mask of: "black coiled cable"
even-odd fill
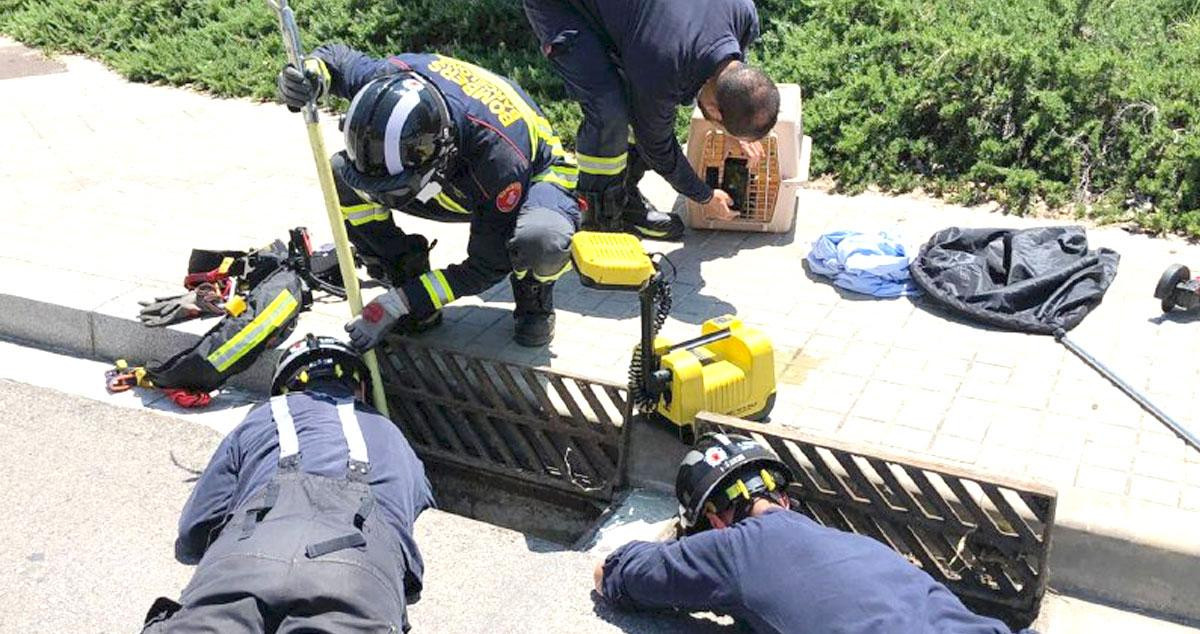
[[[662,271],[662,261],[670,267],[669,278],[664,272],[663,277],[653,282],[652,299],[654,310],[652,321],[652,338],[658,334],[669,315],[672,303],[671,283],[676,273],[675,267],[664,254],[650,254],[655,261],[656,270]],[[643,376],[642,347],[639,343],[634,350],[628,374],[629,378],[629,392],[637,411],[644,414],[653,412],[657,406],[658,398],[646,389],[649,377]]]

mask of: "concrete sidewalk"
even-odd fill
[[[1052,223],[941,204],[916,197],[836,196],[804,189],[795,233],[775,236],[692,231],[683,245],[648,243],[651,250],[667,251],[680,271],[667,336],[690,337],[705,318],[732,311],[769,333],[776,345],[780,393],[774,420],[844,440],[1049,484],[1060,490],[1059,526],[1051,561],[1053,588],[1200,620],[1200,457],[1049,338],[996,332],[946,320],[907,300],[867,301],[806,277],[801,263],[811,241],[825,231],[848,228],[894,230],[917,244],[944,226],[1026,226]],[[320,241],[329,234],[301,122],[280,106],[211,98],[185,90],[127,83],[92,61],[65,57],[66,71],[0,80],[0,119],[7,156],[0,166],[5,227],[0,240],[0,335],[107,361],[132,354],[163,359],[211,324],[193,323],[165,331],[146,330],[136,323],[137,300],[176,292],[191,247],[246,248],[284,237],[289,226],[308,225]],[[1200,248],[1174,239],[1152,239],[1107,227],[1088,231],[1093,246],[1107,246],[1123,254],[1120,273],[1103,303],[1072,336],[1185,424],[1196,427],[1199,332],[1187,317],[1163,319],[1150,293],[1161,271],[1172,262],[1200,265]],[[568,276],[557,287],[558,337],[548,349],[529,351],[510,342],[512,303],[506,284],[446,309],[447,323],[430,337],[477,354],[622,380],[637,336],[636,301],[632,295],[590,291]],[[439,239],[433,257],[435,267],[463,258],[467,228],[402,217],[404,229]],[[318,304],[303,320],[299,331],[339,333],[347,313],[343,304]],[[654,176],[645,187],[657,205],[671,206],[673,194]],[[265,365],[240,377],[243,385],[262,386]],[[325,121],[331,151],[341,141],[332,121]]]

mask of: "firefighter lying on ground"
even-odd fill
[[[752,0],[524,0],[525,12],[546,57],[564,81],[569,95],[581,104],[583,115],[577,138],[580,195],[588,201],[584,224],[623,229],[646,237],[672,240],[681,237],[685,229],[679,216],[654,209],[639,192],[637,185],[648,166],[663,176],[677,192],[705,206],[705,212],[710,218],[726,220],[736,217],[729,193],[711,187],[694,172],[675,137],[676,108],[697,102],[706,117],[740,140],[752,163],[762,158],[764,150],[759,141],[775,126],[779,108],[779,93],[773,82],[761,72],[745,64],[747,48],[759,35],[758,16]]]
[[[569,243],[581,220],[574,192],[578,171],[538,106],[516,83],[469,63],[434,54],[401,54],[382,61],[341,45],[324,45],[313,51],[303,71],[287,65],[277,79],[282,100],[293,110],[326,93],[353,99],[343,121],[346,149],[331,157],[349,237],[367,261],[369,271],[395,287],[368,305],[361,316],[346,327],[359,349],[374,347],[391,328],[424,329],[440,322],[440,309],[457,298],[482,293],[509,274],[515,301],[515,341],[531,348],[549,343],[554,331],[553,284],[570,267]],[[430,271],[428,241],[421,235],[407,235],[393,223],[392,210],[440,221],[471,223],[466,261]]]
[[[198,566],[179,603],[160,598],[148,614],[146,632],[406,631],[406,604],[417,600],[422,589],[423,561],[412,534],[416,518],[434,503],[424,469],[399,428],[362,401],[370,392],[368,371],[356,351],[333,339],[309,336],[287,350],[275,372],[270,402],[257,407],[222,441],[197,483],[181,515],[175,548],[178,561]]]
[[[785,489],[792,477],[789,468],[771,451],[746,436],[710,434],[703,437],[682,461],[676,483],[681,525],[688,535],[668,543],[632,542],[616,550],[595,568],[596,592],[619,608],[712,611],[730,615],[758,632],[818,634],[828,632],[850,634],[874,632],[992,634],[1011,632],[1001,621],[973,614],[945,587],[892,550],[870,538],[825,527],[790,509]]]

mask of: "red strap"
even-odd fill
[[[211,403],[212,398],[210,393],[182,388],[169,388],[163,390],[173,402],[181,407],[188,408],[199,408],[207,406]]]

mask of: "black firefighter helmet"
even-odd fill
[[[342,123],[346,149],[333,156],[332,168],[346,184],[368,196],[387,193],[391,205],[405,204],[414,197],[440,172],[444,171],[454,151],[454,130],[445,99],[439,90],[425,78],[415,72],[405,71],[376,78],[365,85],[353,98]]]
[[[680,503],[680,522],[684,532],[692,532],[707,527],[706,512],[721,513],[740,501],[747,502],[757,493],[783,491],[793,479],[792,471],[774,452],[747,436],[733,434],[709,433],[700,438],[681,462],[676,482],[676,495]]]
[[[334,338],[325,336],[318,337],[310,333],[287,348],[278,363],[272,380],[271,395],[277,395],[302,391],[318,380],[331,380],[343,383],[350,390],[363,389],[364,399],[369,400],[371,393],[371,376],[360,354],[348,345]]]

